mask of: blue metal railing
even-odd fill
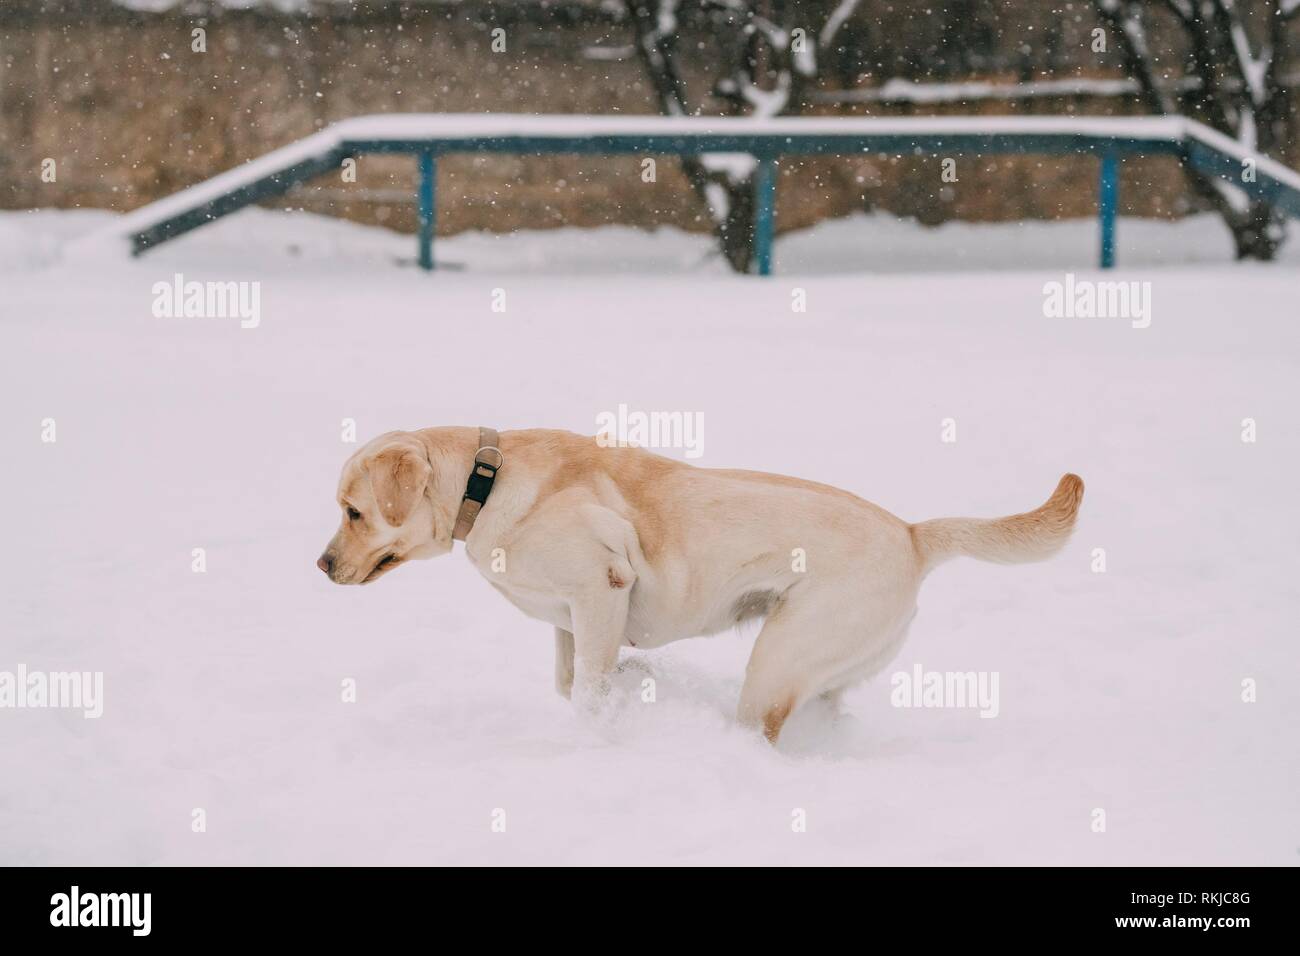
[[[436,206],[435,202],[436,172],[434,153],[426,151],[419,154],[419,170],[420,180],[418,196],[418,216],[419,264],[422,269],[433,270],[433,260],[432,247],[436,225]]]
[[[313,136],[126,215],[110,228],[129,239],[136,254],[255,202],[271,198],[365,153],[412,154],[417,158],[418,262],[422,269],[434,269],[433,243],[436,230],[436,159],[455,153],[702,156],[712,153],[746,153],[755,157],[755,270],[761,275],[772,274],[778,162],[784,156],[876,154],[949,157],[1013,153],[1092,155],[1100,160],[1099,199],[1100,267],[1115,266],[1120,162],[1124,156],[1169,155],[1205,174],[1225,180],[1250,197],[1266,200],[1285,213],[1300,218],[1300,174],[1199,124],[1177,117],[1089,118],[1059,117],[925,117],[903,118],[831,117],[730,118],[527,116],[491,114],[396,114],[347,119]]]
[[[1098,209],[1100,232],[1100,245],[1099,266],[1103,269],[1113,268],[1115,263],[1115,230],[1118,213],[1119,178],[1119,162],[1115,154],[1108,152],[1102,155],[1100,173]]]

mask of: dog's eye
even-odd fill
[[[348,507],[346,512],[349,519],[355,521],[361,519],[361,513],[354,508]]]

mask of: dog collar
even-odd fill
[[[499,436],[495,429],[479,427],[479,445],[453,530],[453,539],[465,541],[490,493],[497,473],[504,463],[504,457],[498,446]]]

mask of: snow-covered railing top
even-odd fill
[[[1112,158],[1124,155],[1175,155],[1203,172],[1226,179],[1247,194],[1267,200],[1290,215],[1300,216],[1300,174],[1267,157],[1252,154],[1237,142],[1184,117],[1060,117],[986,116],[882,118],[872,117],[777,117],[773,118],[475,114],[383,114],[344,119],[319,132],[121,217],[109,228],[114,235],[128,240],[137,253],[250,204],[283,193],[293,186],[338,167],[344,159],[367,153],[410,153],[427,159],[454,152],[503,152],[515,154],[659,154],[748,153],[760,161],[759,188],[763,191],[763,168],[784,155],[851,155],[865,153],[946,156],[1001,153],[1081,153]],[[760,197],[759,231],[769,228]]]
[[[954,116],[924,117],[786,116],[766,118],[615,115],[481,114],[383,114],[354,117],[340,121],[321,132],[343,141],[376,138],[431,138],[453,140],[524,135],[551,138],[621,136],[773,135],[798,137],[821,135],[871,133],[966,133],[999,132],[1094,133],[1105,136],[1180,139],[1186,121],[1180,117],[1100,117],[1094,118],[1043,116]]]

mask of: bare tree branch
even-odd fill
[[[1268,40],[1253,43],[1236,0],[1162,0],[1158,4],[1139,0],[1095,0],[1098,14],[1117,36],[1128,73],[1137,80],[1148,109],[1161,115],[1182,112],[1178,97],[1156,77],[1155,58],[1148,43],[1144,13],[1158,5],[1180,26],[1187,42],[1187,71],[1197,82],[1184,85],[1182,100],[1189,113],[1252,149],[1267,154],[1285,140],[1285,128],[1291,117],[1290,96],[1283,81],[1287,50],[1285,25],[1300,0],[1279,0],[1269,5]],[[1284,220],[1266,203],[1250,199],[1242,189],[1217,177],[1207,177],[1187,168],[1186,172],[1192,188],[1218,211],[1234,237],[1238,257],[1273,259],[1284,237]]]

